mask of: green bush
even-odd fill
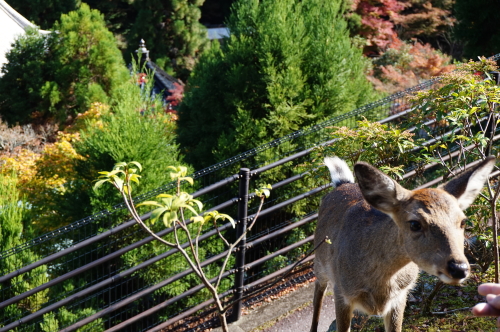
[[[44,121],[52,117],[59,123],[70,122],[79,112],[83,112],[94,102],[108,102],[122,84],[128,80],[129,74],[112,33],[107,30],[103,16],[96,10],[91,10],[85,3],[78,10],[62,15],[59,22],[54,24],[54,32],[47,36],[42,35],[35,31],[30,31],[15,42],[12,50],[6,54],[7,62],[2,69],[3,75],[0,79],[0,116],[11,124],[18,122],[22,124],[32,122],[34,116]]]
[[[188,161],[198,169],[208,166],[311,124],[324,121],[328,117],[344,113],[364,104],[374,98],[372,88],[364,76],[365,61],[360,50],[352,46],[339,2],[312,0],[303,1],[288,0],[284,1],[243,1],[235,3],[228,24],[232,36],[223,42],[221,46],[215,45],[201,57],[188,82],[184,99],[179,110],[179,141]]]

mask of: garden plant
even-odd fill
[[[232,306],[231,302],[226,302],[220,298],[219,289],[222,280],[226,275],[226,269],[230,258],[235,248],[252,228],[257,220],[265,198],[270,195],[271,186],[266,185],[256,190],[255,194],[261,199],[259,207],[255,217],[248,226],[245,232],[233,241],[229,240],[219,229],[218,221],[228,220],[235,227],[235,221],[229,215],[221,214],[214,210],[201,213],[204,205],[186,192],[181,191],[181,182],[186,181],[193,186],[193,179],[186,176],[188,168],[181,166],[177,167],[169,166],[172,170],[170,174],[172,179],[177,182],[177,191],[176,195],[160,194],[157,201],[145,201],[136,206],[150,206],[155,207],[151,214],[150,223],[154,223],[161,219],[166,227],[173,229],[174,239],[170,240],[157,236],[147,224],[143,222],[137,210],[132,197],[132,183],[139,184],[140,175],[138,174],[142,169],[140,163],[134,161],[127,163],[117,163],[111,172],[102,171],[100,178],[94,185],[94,190],[98,190],[104,183],[110,183],[119,191],[133,218],[147,233],[163,244],[180,252],[191,268],[209,291],[216,305],[223,331],[228,332],[226,313]],[[217,230],[218,237],[225,243],[227,248],[219,274],[210,280],[204,270],[206,266],[201,259],[199,239],[205,227],[212,226]]]

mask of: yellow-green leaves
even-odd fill
[[[136,182],[134,183],[139,184],[140,175],[135,173],[142,171],[142,167],[141,164],[135,161],[133,161],[128,163],[122,162],[116,164],[111,172],[103,171],[99,172],[99,179],[93,187],[94,191],[98,191],[98,190],[103,184],[107,182],[113,185],[122,193],[127,195],[130,194],[132,189],[130,185],[131,182]]]
[[[187,173],[187,167],[181,166],[176,167],[172,166],[168,166],[168,168],[174,170],[170,174],[172,180],[175,180],[179,182],[183,180],[184,180],[193,185],[193,179],[190,177],[186,177]]]
[[[203,216],[195,216],[190,219],[194,222],[198,222],[202,224],[204,224],[210,222],[215,222],[220,219],[222,220],[226,220],[230,221],[234,229],[235,223],[233,218],[226,214],[222,214],[217,211],[208,211],[210,212],[206,212]]]
[[[265,196],[267,199],[270,195],[270,191],[272,188],[273,187],[269,184],[261,184],[258,189],[255,190],[255,194],[259,197]]]
[[[157,196],[158,201],[145,201],[137,206],[143,206],[147,205],[156,206],[157,208],[153,211],[150,219],[152,223],[155,223],[161,217],[166,227],[171,227],[173,222],[180,220],[178,214],[180,209],[186,209],[192,212],[196,217],[203,207],[203,204],[192,196],[184,192],[182,192],[178,195],[161,194]],[[194,207],[198,208],[197,212]]]
[[[136,206],[150,206],[154,208],[151,214],[150,220],[153,224],[161,218],[166,227],[170,227],[177,222],[185,226],[184,215],[184,211],[188,211],[193,215],[190,219],[194,222],[203,225],[209,222],[214,222],[228,220],[235,228],[235,222],[232,217],[226,214],[222,214],[216,211],[210,211],[200,215],[204,205],[198,200],[194,199],[192,195],[178,190],[176,194],[159,194],[156,201],[145,201]],[[99,172],[99,179],[94,186],[94,190],[98,190],[104,183],[110,183],[116,187],[121,193],[130,197],[131,190],[130,185],[133,182],[139,184],[139,177],[138,172],[143,171],[140,163],[133,161],[128,163],[123,162],[115,164],[113,170],[109,172],[105,171]],[[176,180],[178,184],[183,180],[187,181],[192,185],[193,179],[186,176],[187,172],[187,168],[182,166],[167,166],[172,169],[171,176],[172,180]],[[271,185],[267,184],[259,187],[255,192],[259,197],[265,196],[269,197]]]

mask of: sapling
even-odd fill
[[[132,183],[139,185],[142,168],[140,163],[134,161],[127,163],[123,162],[115,164],[113,171],[102,171],[94,187],[96,191],[105,183],[111,183],[120,193],[126,205],[134,220],[150,235],[167,246],[180,252],[193,271],[209,291],[215,303],[224,332],[228,331],[226,315],[233,303],[223,303],[219,294],[219,287],[231,255],[236,247],[255,224],[263,205],[264,199],[270,195],[271,185],[264,185],[255,191],[255,195],[260,198],[260,203],[256,214],[246,231],[231,243],[219,229],[218,222],[228,220],[234,228],[235,222],[230,216],[213,210],[203,212],[203,204],[188,193],[181,191],[181,184],[184,180],[193,186],[193,179],[186,176],[188,168],[181,166],[177,167],[169,166],[171,178],[176,182],[176,194],[161,194],[157,196],[158,201],[144,201],[136,206],[151,206],[155,208],[151,213],[150,221],[152,224],[161,219],[166,227],[173,229],[174,239],[168,240],[158,236],[151,229],[140,217],[133,200],[132,191]],[[199,253],[199,239],[204,226],[211,223],[217,231],[217,235],[228,247],[219,273],[215,278],[209,279],[203,268]],[[181,232],[187,237],[187,248],[182,241]],[[188,219],[185,215],[188,210],[193,216]]]

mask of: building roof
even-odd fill
[[[178,80],[173,77],[160,68],[160,67],[150,60],[146,62],[146,67],[149,69],[154,71],[154,73],[155,85],[159,86],[161,90],[165,90],[166,91],[175,89],[175,87],[174,83],[181,84]]]
[[[16,11],[3,0],[0,0],[0,67],[7,61],[5,55],[10,49],[12,44],[19,35],[24,34],[27,29],[30,28],[37,27],[30,22]],[[49,31],[40,31],[43,33],[49,33]]]

